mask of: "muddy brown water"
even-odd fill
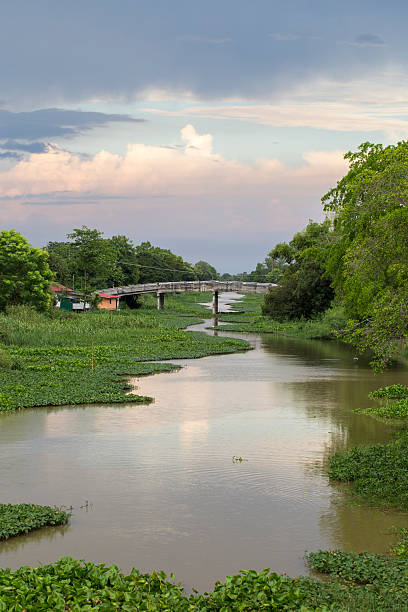
[[[227,334],[249,340],[254,350],[243,353],[192,360],[171,360],[185,367],[178,371],[133,380],[138,392],[156,398],[151,406],[92,406],[29,410],[0,416],[0,498],[3,503],[32,503],[73,506],[73,515],[68,526],[46,529],[0,543],[0,566],[13,568],[51,562],[64,555],[117,565],[125,571],[134,566],[145,572],[160,569],[175,575],[187,588],[210,589],[215,581],[245,568],[268,568],[291,575],[308,573],[303,558],[304,552],[327,548],[379,552],[387,551],[393,526],[408,526],[408,514],[357,506],[346,487],[328,483],[327,460],[335,451],[359,444],[390,440],[394,428],[351,410],[369,405],[368,392],[379,386],[407,381],[407,370],[400,366],[375,377],[364,359],[356,360],[352,349],[333,342],[307,341],[273,335]],[[220,307],[234,296],[224,294]],[[233,463],[232,456],[242,456],[242,463]]]

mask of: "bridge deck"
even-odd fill
[[[114,296],[137,295],[147,293],[163,293],[196,292],[212,291],[223,292],[228,292],[232,291],[240,293],[267,294],[270,288],[276,287],[276,284],[270,283],[243,282],[237,281],[212,281],[187,281],[143,284],[103,289],[101,292]]]

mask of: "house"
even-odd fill
[[[61,309],[69,312],[84,311],[84,294],[76,292],[73,290],[57,282],[53,282],[50,287],[56,298],[56,306]],[[96,295],[101,299],[97,308],[111,310],[119,310],[119,296],[114,296],[100,292],[95,292],[91,295],[87,295],[88,299]],[[92,305],[86,301],[85,307],[85,311],[89,310]]]
[[[84,307],[84,295],[73,291],[70,293],[65,295],[61,295],[59,301],[58,305],[60,309],[65,310],[69,312],[79,312],[88,311],[91,306],[89,302],[85,302],[85,310]]]
[[[112,296],[114,295],[105,294],[101,292],[96,292],[96,294],[100,299],[100,303],[98,304],[98,308],[102,309],[113,310],[118,310],[119,308],[119,296]]]

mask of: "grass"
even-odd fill
[[[135,311],[127,310],[117,312],[99,311],[83,314],[71,314],[53,310],[48,315],[40,314],[26,307],[14,307],[6,314],[0,315],[0,411],[10,411],[29,407],[97,403],[148,403],[152,399],[128,393],[130,387],[125,377],[151,374],[178,368],[173,364],[160,361],[178,358],[196,358],[214,354],[229,353],[250,348],[247,343],[238,339],[213,337],[201,332],[188,332],[181,329],[201,320],[197,315],[203,309],[197,302],[205,299],[209,296],[197,294],[184,294],[181,301],[182,307],[176,311],[176,305],[180,296],[168,297],[168,310],[158,311],[153,307],[153,299],[147,299],[143,307]]]
[[[51,507],[32,504],[0,504],[0,540],[5,540],[18,535],[25,534],[33,530],[46,526],[64,525],[69,521],[70,514],[58,508]]]
[[[221,314],[218,320],[228,323],[228,325],[218,326],[225,331],[260,333],[275,333],[307,339],[330,339],[336,337],[336,332],[344,326],[345,322],[344,316],[340,307],[336,306],[330,309],[321,315],[311,320],[303,320],[279,322],[261,314],[261,308],[264,298],[262,295],[254,295],[248,294],[237,304],[233,304],[232,308],[240,311]]]

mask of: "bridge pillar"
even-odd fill
[[[164,302],[165,294],[161,292],[157,292],[157,309],[159,310],[163,310],[164,308]]]
[[[213,296],[212,313],[213,315],[217,315],[218,313],[218,294],[219,294],[218,290],[213,290]]]

